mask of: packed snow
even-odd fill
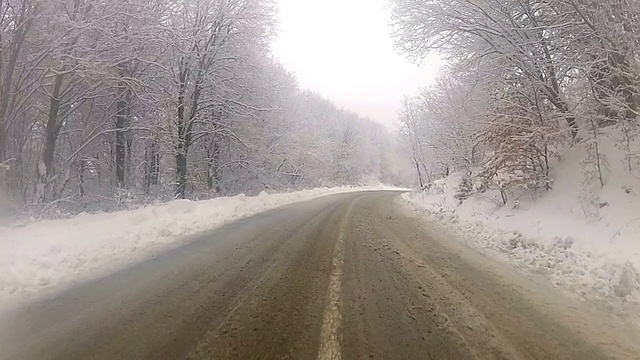
[[[3,275],[0,279],[0,307],[12,306],[73,283],[101,276],[162,251],[184,244],[191,235],[217,227],[227,222],[280,206],[327,195],[355,191],[389,189],[383,186],[366,187],[345,187],[323,188],[286,193],[273,194],[261,193],[255,197],[239,196],[201,201],[177,200],[166,204],[149,206],[135,210],[92,214],[83,213],[72,218],[55,220],[43,220],[18,227],[0,227],[0,271]]]
[[[426,191],[403,195],[404,202],[412,207],[433,224],[442,226],[473,247],[498,254],[520,268],[545,276],[554,284],[582,298],[607,301],[640,302],[640,165],[637,161],[629,162],[628,150],[620,148],[623,134],[618,128],[608,128],[598,139],[603,169],[604,187],[601,187],[592,152],[587,149],[588,143],[579,143],[563,152],[551,165],[552,189],[546,192],[533,193],[525,190],[512,196],[505,206],[497,189],[474,193],[464,201],[456,199],[462,180],[469,172],[463,171],[432,182]]]

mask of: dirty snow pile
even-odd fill
[[[36,296],[41,292],[80,281],[100,276],[169,248],[179,246],[190,235],[216,227],[226,222],[283,205],[331,194],[365,190],[383,190],[385,186],[324,188],[277,194],[261,193],[255,197],[239,196],[201,201],[178,200],[166,204],[149,206],[135,210],[93,214],[84,213],[69,219],[39,221],[22,227],[0,227],[0,308]]]
[[[640,302],[640,162],[622,147],[624,134],[620,129],[608,128],[600,135],[598,140],[604,186],[601,186],[593,152],[588,151],[586,143],[579,143],[563,152],[551,166],[552,190],[534,194],[525,190],[517,196],[512,196],[504,206],[499,192],[491,190],[475,194],[461,202],[454,198],[466,172],[456,173],[444,179],[434,181],[428,191],[403,195],[404,201],[433,223],[443,225],[474,248],[496,250],[491,252],[509,260],[516,266],[545,276],[557,286],[588,299]]]

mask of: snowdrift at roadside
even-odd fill
[[[189,235],[212,229],[226,222],[291,203],[316,198],[325,195],[357,191],[390,189],[383,186],[368,187],[347,187],[325,188],[278,194],[261,193],[255,197],[239,196],[201,201],[177,200],[166,204],[149,206],[134,210],[109,213],[89,214],[84,213],[69,219],[39,221],[22,227],[0,227],[0,307],[13,304],[36,296],[45,291],[103,275],[164,250],[183,244]]]
[[[496,250],[516,266],[545,276],[556,285],[584,298],[640,302],[640,164],[637,160],[629,161],[630,151],[621,148],[623,134],[620,129],[608,128],[599,136],[598,143],[604,170],[603,177],[605,185],[601,188],[594,164],[595,160],[584,142],[566,150],[551,166],[552,190],[536,194],[524,191],[518,196],[514,196],[503,206],[498,190],[477,193],[462,202],[454,198],[464,175],[459,173],[434,182],[428,191],[404,195],[405,202],[417,210],[429,221],[442,226],[475,248]]]

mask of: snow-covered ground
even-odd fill
[[[596,169],[593,143],[580,143],[564,151],[552,165],[552,191],[535,194],[524,192],[503,205],[498,190],[473,195],[462,203],[455,199],[463,174],[458,173],[434,182],[428,191],[403,195],[404,201],[435,225],[440,225],[475,248],[484,249],[508,260],[520,268],[543,275],[556,285],[583,298],[608,301],[640,302],[640,164],[636,157],[639,152],[625,149],[623,132],[619,129],[607,128],[599,137],[598,141],[602,162],[604,186],[601,188]],[[629,157],[631,157],[631,171],[629,171]]]
[[[262,193],[255,197],[239,196],[201,201],[178,200],[166,204],[150,206],[134,210],[109,213],[89,214],[84,213],[69,219],[43,220],[20,227],[0,227],[0,308],[10,307],[56,289],[81,281],[98,277],[172,247],[178,246],[189,240],[189,235],[212,229],[227,222],[287,204],[333,194],[357,191],[390,189],[384,186],[346,187],[324,188],[287,193],[273,194]]]

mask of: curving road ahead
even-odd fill
[[[171,251],[100,280],[88,283],[28,307],[0,321],[0,359],[412,359],[640,359],[638,335],[617,318],[603,315],[563,297],[555,291],[461,245],[428,228],[394,205],[398,192],[371,192],[332,196],[288,206],[232,223],[199,237],[186,246]]]

